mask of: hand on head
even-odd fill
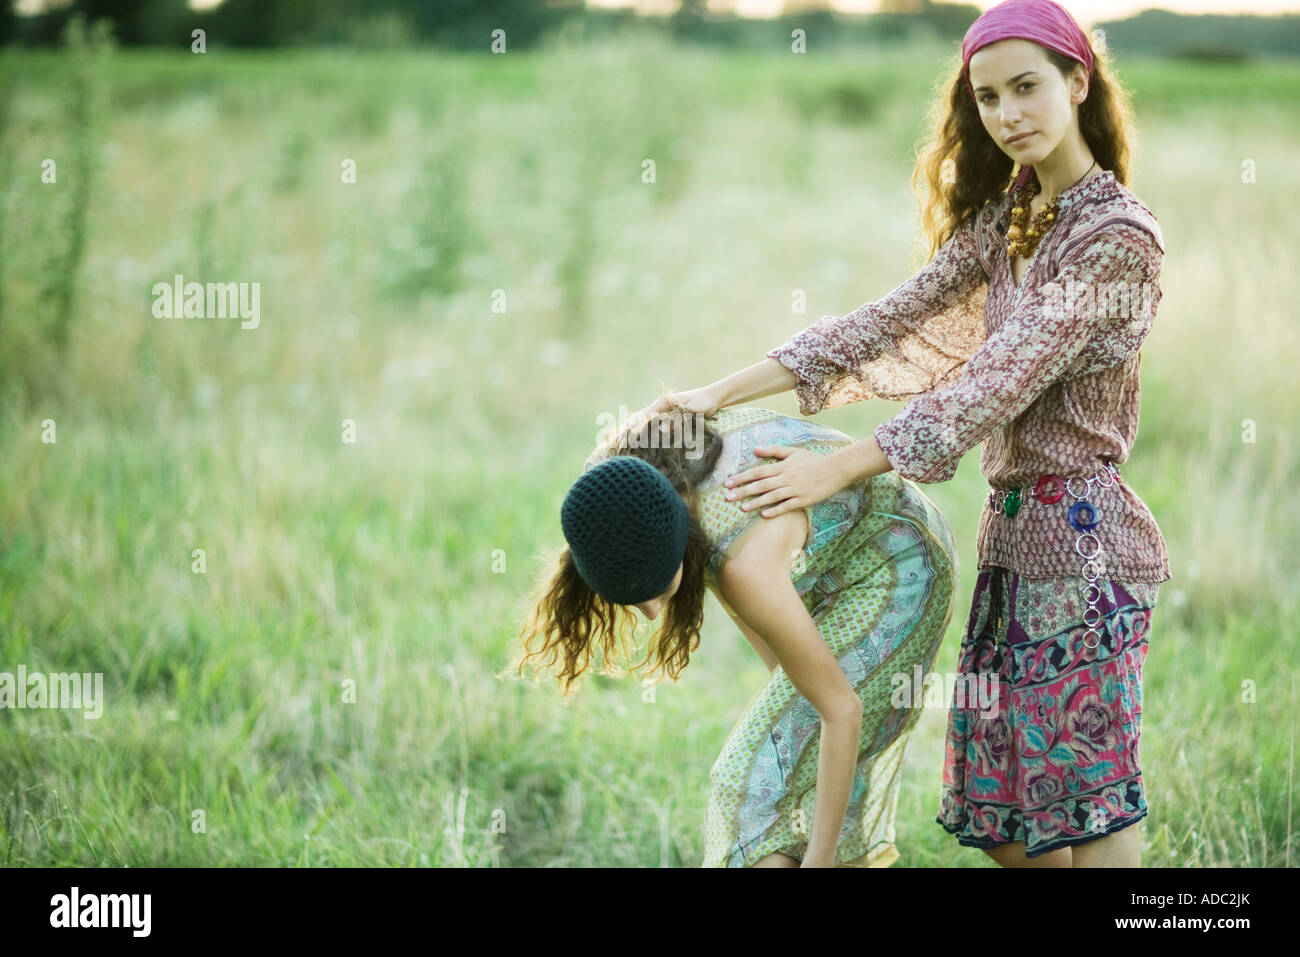
[[[647,406],[632,415],[629,419],[629,429],[642,427],[654,414],[675,411],[701,413],[707,416],[715,415],[719,409],[718,403],[707,389],[702,388],[687,391],[664,393]],[[666,431],[670,426],[665,422],[661,427]]]

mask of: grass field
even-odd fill
[[[844,57],[714,55],[632,40],[606,47],[471,57],[442,54],[6,53],[0,75],[0,672],[103,672],[106,703],[98,720],[67,710],[0,710],[0,862],[21,865],[697,866],[709,766],[767,670],[713,601],[691,667],[647,701],[635,679],[592,678],[568,704],[552,688],[498,679],[543,555],[562,546],[558,505],[596,439],[597,418],[744,367],[815,319],[884,295],[920,265],[910,160],[929,90],[950,52],[922,48]],[[1142,823],[1145,865],[1280,866],[1296,862],[1294,766],[1300,455],[1293,355],[1300,354],[1293,223],[1300,212],[1300,132],[1294,112],[1300,69],[1282,64],[1245,68],[1120,61],[1138,111],[1139,152],[1131,187],[1159,217],[1168,246],[1159,316],[1143,351],[1142,427],[1124,474],[1156,514],[1175,575],[1162,589],[1145,672],[1142,761],[1151,815]],[[926,711],[907,762],[897,824],[902,866],[993,866],[935,825],[946,713]],[[951,483],[925,487],[957,534],[963,583],[937,667],[952,669],[974,579],[976,523],[984,486],[973,450]],[[179,273],[188,281],[260,282],[261,325],[245,330],[237,319],[155,318],[151,288]],[[826,412],[818,420],[861,437],[900,407],[879,401]],[[807,290],[808,314],[791,314],[791,289]],[[791,394],[759,403],[797,415]],[[56,160],[56,182],[42,183],[43,160]]]

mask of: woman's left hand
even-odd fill
[[[751,499],[742,503],[742,509],[764,508],[761,516],[769,518],[819,503],[848,486],[850,479],[839,467],[834,455],[822,455],[806,450],[777,445],[755,448],[755,455],[772,458],[777,461],[754,466],[727,479],[728,500]]]

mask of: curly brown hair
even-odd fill
[[[1021,170],[1018,164],[1001,150],[981,122],[978,106],[968,89],[959,52],[951,68],[951,79],[938,85],[928,113],[929,140],[920,150],[911,181],[920,206],[922,226],[929,245],[927,257],[931,259],[964,222],[989,202],[1004,194]],[[1128,184],[1133,115],[1130,95],[1114,75],[1106,48],[1093,50],[1095,71],[1090,80],[1086,98],[1078,107],[1078,121],[1081,135],[1102,169],[1111,171],[1119,184]],[[1081,63],[1056,51],[1041,48],[1065,79]]]
[[[663,473],[688,507],[689,527],[679,587],[665,607],[645,658],[632,668],[642,678],[664,671],[676,682],[698,644],[703,620],[706,565],[713,547],[699,521],[699,485],[714,469],[722,450],[721,438],[707,417],[673,406],[639,423],[631,423],[605,441],[588,461],[588,466],[614,455],[634,455]],[[552,571],[540,577],[530,596],[531,609],[518,635],[523,653],[509,663],[519,675],[528,659],[546,656],[542,667],[537,669],[538,676],[553,667],[560,656],[564,664],[555,676],[565,699],[581,684],[581,675],[590,668],[593,645],[599,645],[604,659],[598,674],[621,678],[624,672],[614,658],[628,659],[625,646],[638,621],[634,608],[605,601],[582,580],[567,545],[548,563]],[[654,429],[681,429],[681,415],[698,415],[700,455],[689,457],[684,443],[651,441]],[[656,662],[645,674],[639,670],[654,658]]]

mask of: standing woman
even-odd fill
[[[1159,584],[1171,578],[1165,544],[1152,513],[1115,468],[1129,458],[1138,431],[1140,350],[1159,304],[1163,241],[1155,216],[1127,189],[1130,133],[1127,98],[1070,14],[1050,0],[1006,0],[974,21],[914,180],[924,173],[933,200],[924,209],[933,257],[920,272],[885,296],[842,317],[825,316],[754,365],[710,386],[664,398],[703,412],[794,388],[803,415],[873,397],[911,401],[871,436],[824,458],[778,448],[756,451],[775,460],[731,477],[732,493],[769,518],[818,502],[850,483],[891,470],[920,483],[948,481],[967,450],[982,442],[981,470],[991,487],[977,528],[978,575],[957,669],[998,675],[1001,699],[996,718],[956,706],[950,711],[938,822],[963,845],[981,848],[1003,866],[1140,866],[1139,820],[1147,814],[1138,750],[1142,705],[1142,668]]]

